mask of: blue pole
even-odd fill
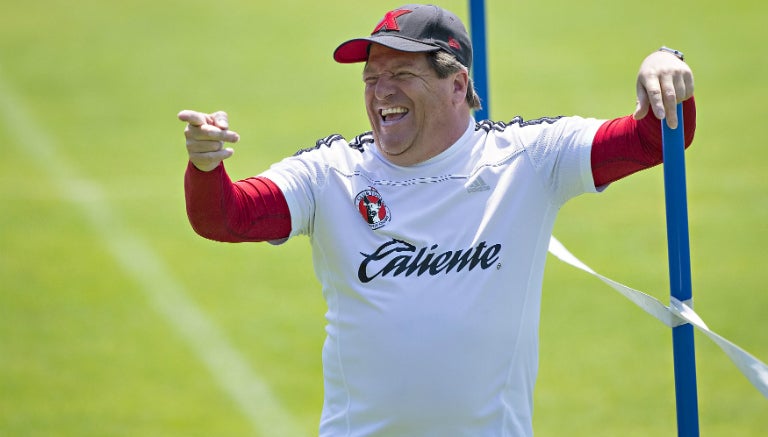
[[[662,120],[663,154],[663,163],[668,247],[668,255],[671,296],[692,307],[692,291],[691,282],[686,183],[684,153],[684,134],[682,104],[677,104],[678,126],[675,130],[668,127],[666,120]],[[694,331],[691,323],[672,328],[673,344],[674,372],[677,417],[678,437],[699,437],[699,431],[694,339]]]
[[[482,108],[475,112],[475,118],[478,120],[484,120],[489,118],[489,98],[487,48],[486,39],[486,23],[485,0],[469,0],[470,32],[473,48],[473,58],[472,75],[476,90],[482,102]]]

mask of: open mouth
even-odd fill
[[[402,119],[408,113],[408,109],[401,107],[396,107],[392,108],[386,108],[379,111],[383,121],[388,122],[396,121]]]

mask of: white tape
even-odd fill
[[[669,327],[673,327],[689,323],[706,335],[720,347],[746,377],[758,390],[764,396],[768,399],[768,366],[738,346],[709,329],[702,319],[692,308],[692,301],[682,302],[672,297],[670,306],[665,305],[650,295],[631,288],[599,274],[570,253],[553,235],[550,240],[549,249],[550,253],[564,262],[596,277],[616,290],[645,311],[653,316]]]

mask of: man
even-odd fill
[[[677,125],[675,104],[684,101],[687,144],[691,143],[695,122],[692,73],[678,52],[665,48],[646,57],[637,78],[637,105],[633,115],[605,121],[570,116],[526,121],[518,117],[507,123],[472,120],[471,110],[479,105],[468,73],[472,60],[472,46],[462,22],[453,14],[436,6],[408,5],[387,13],[369,37],[350,40],[335,49],[336,62],[364,62],[365,104],[372,131],[348,141],[336,134],[278,163],[259,176],[232,183],[220,162],[234,153],[222,144],[240,139],[228,126],[226,114],[182,111],[190,162],[184,179],[190,223],[201,236],[221,241],[282,241],[297,234],[310,236],[314,264],[328,307],[327,337],[323,350],[325,395],[320,427],[321,436],[532,436],[532,394],[537,370],[540,297],[547,248],[557,211],[569,199],[584,192],[595,192],[609,183],[662,161],[659,120],[668,114],[670,125]]]

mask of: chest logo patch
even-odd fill
[[[380,193],[374,187],[371,187],[358,193],[355,198],[354,202],[360,214],[372,230],[378,229],[384,226],[391,220],[391,216],[389,208],[384,202]]]

